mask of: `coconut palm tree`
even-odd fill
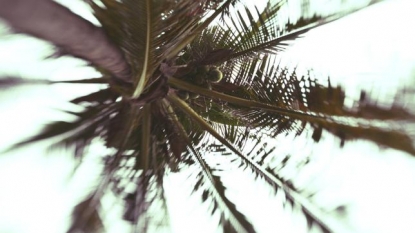
[[[99,214],[101,197],[109,190],[125,202],[124,218],[132,223],[137,231],[146,231],[150,225],[164,224],[168,217],[163,182],[166,174],[185,169],[195,169],[194,192],[202,192],[202,200],[212,202],[212,213],[218,212],[224,232],[255,232],[255,227],[225,194],[226,187],[217,172],[220,168],[205,157],[209,152],[231,157],[239,169],[248,170],[267,182],[274,190],[285,194],[286,205],[298,207],[306,218],[309,227],[318,227],[324,232],[334,232],[334,227],[326,222],[321,211],[307,200],[307,190],[299,189],[291,179],[278,173],[290,160],[289,156],[275,164],[268,163],[275,155],[268,141],[280,134],[295,131],[298,135],[307,130],[312,130],[312,140],[320,141],[323,130],[340,138],[342,146],[347,140],[364,139],[415,155],[413,139],[404,132],[381,124],[390,120],[414,120],[413,115],[403,108],[396,107],[393,111],[383,109],[367,99],[364,92],[354,109],[344,106],[345,94],[341,87],[323,86],[311,77],[278,65],[275,55],[286,48],[288,44],[308,31],[333,21],[354,11],[339,11],[334,14],[305,16],[291,22],[280,17],[285,1],[269,1],[264,9],[243,7],[235,0],[207,0],[191,1],[169,0],[158,1],[112,0],[87,1],[102,26],[98,28],[58,4],[48,0],[0,0],[0,15],[18,30],[52,42],[65,52],[86,60],[101,73],[102,77],[73,81],[56,81],[62,83],[94,83],[107,84],[106,88],[70,101],[85,108],[83,112],[68,112],[78,119],[70,122],[60,121],[51,123],[39,134],[16,145],[17,147],[45,139],[55,138],[54,146],[73,147],[75,159],[82,159],[85,150],[95,138],[102,138],[113,153],[104,156],[105,167],[99,184],[91,194],[74,209],[73,222],[68,232],[103,232],[103,225]],[[20,79],[8,78],[1,81],[2,86],[26,82]],[[298,164],[299,170],[308,164],[304,161]],[[151,214],[156,207],[158,216]]]

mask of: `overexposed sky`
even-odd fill
[[[298,138],[279,136],[275,143],[278,148],[274,153],[288,153],[295,154],[310,153],[316,161],[310,170],[304,170],[297,177],[300,184],[310,183],[314,175],[313,184],[322,190],[312,200],[329,209],[339,203],[349,203],[348,215],[343,220],[345,232],[379,233],[396,232],[411,232],[415,227],[415,201],[411,200],[415,193],[415,160],[403,152],[381,148],[371,142],[363,141],[347,142],[343,150],[339,149],[339,140],[324,132],[321,142],[317,144],[310,140],[310,135],[305,133]],[[415,31],[411,29],[415,20],[415,2],[410,0],[389,0],[311,32],[284,53],[284,62],[305,69],[311,67],[322,74],[329,74],[333,82],[343,85],[350,100],[356,99],[362,88],[368,89],[382,102],[388,103],[400,86],[415,84]],[[0,233],[64,232],[72,204],[90,184],[83,178],[90,177],[92,181],[97,170],[92,160],[76,178],[76,182],[66,185],[73,168],[69,154],[62,152],[55,152],[45,157],[43,144],[0,156]],[[64,101],[98,87],[89,86],[83,89],[60,85],[51,87],[22,88],[0,92],[0,142],[0,150],[37,130],[47,121],[67,117],[56,109],[71,108]],[[51,52],[47,43],[17,35],[8,36],[0,32],[0,74],[19,74],[25,77],[55,79],[70,79],[74,77],[92,77],[95,71],[85,67],[85,63],[76,59],[66,58],[56,60],[40,61]],[[258,232],[298,232],[300,225],[281,209],[281,202],[269,195],[269,191],[266,187],[245,180],[253,179],[249,174],[234,171],[225,176],[223,182],[230,185],[228,194],[256,225]],[[202,209],[195,208],[196,204],[181,205],[184,203],[197,203],[199,197],[188,198],[183,175],[175,175],[168,178],[169,182],[166,186],[169,196],[170,207],[174,213],[172,217],[174,232],[185,233],[202,232],[216,232],[215,221],[196,217],[210,216]],[[125,232],[121,222],[117,222],[110,232]],[[85,9],[68,0],[61,2],[70,4],[76,11]],[[252,205],[251,199],[259,201],[257,205]],[[96,147],[93,152],[101,150]]]

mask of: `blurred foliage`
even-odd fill
[[[274,154],[275,147],[263,139],[293,132],[299,135],[308,130],[312,130],[311,139],[317,143],[326,132],[340,138],[341,146],[349,140],[363,139],[372,141],[382,146],[404,151],[415,156],[413,136],[400,128],[400,122],[413,122],[415,118],[409,110],[395,103],[390,109],[379,106],[363,92],[352,108],[345,106],[345,93],[341,86],[321,85],[308,74],[300,74],[295,70],[279,66],[276,55],[304,33],[314,28],[335,20],[353,11],[340,11],[335,14],[304,16],[295,21],[285,20],[282,24],[280,14],[286,1],[270,1],[264,9],[244,7],[235,0],[220,1],[206,0],[190,1],[178,0],[144,1],[124,0],[87,1],[109,37],[123,52],[133,70],[132,83],[117,80],[100,67],[94,67],[103,74],[100,78],[75,81],[59,81],[77,83],[107,83],[107,87],[99,91],[73,99],[71,103],[85,107],[83,112],[68,112],[78,118],[71,122],[58,121],[47,125],[41,133],[16,145],[16,147],[53,137],[56,141],[54,146],[62,146],[75,149],[75,158],[82,159],[85,150],[95,137],[103,138],[108,148],[112,148],[115,152],[104,157],[105,168],[102,181],[92,194],[75,208],[70,232],[103,232],[103,225],[99,217],[99,201],[106,191],[110,190],[125,203],[124,219],[131,222],[137,232],[146,232],[150,226],[169,226],[169,221],[163,182],[167,174],[189,168],[196,169],[194,188],[195,193],[200,191],[202,201],[212,203],[211,213],[219,212],[223,232],[255,232],[255,226],[226,195],[226,187],[216,172],[227,169],[206,160],[206,155],[213,154],[231,157],[231,165],[254,174],[255,178],[266,181],[275,192],[285,196],[285,205],[300,209],[309,228],[317,227],[324,232],[332,232],[336,230],[326,222],[324,212],[309,202],[310,189],[296,187],[293,180],[280,172],[289,166],[299,170],[310,162],[306,154],[301,160]],[[0,87],[8,87],[23,83],[21,79],[6,78],[0,82]],[[280,159],[277,163],[271,163],[278,155]],[[220,22],[212,23],[216,17],[220,18]]]

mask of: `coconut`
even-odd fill
[[[217,83],[221,81],[223,77],[223,76],[222,72],[217,68],[215,67],[211,69],[210,70],[208,73],[207,77],[210,82]]]

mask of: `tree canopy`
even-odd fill
[[[14,146],[18,147],[44,139],[55,139],[54,147],[73,148],[75,159],[82,160],[85,151],[95,138],[101,138],[113,152],[102,157],[105,167],[102,178],[94,191],[74,209],[73,222],[68,232],[103,232],[103,225],[99,214],[101,197],[109,190],[125,202],[124,218],[134,225],[137,232],[145,232],[149,225],[163,225],[169,220],[163,185],[166,174],[186,169],[195,169],[194,193],[201,192],[202,200],[212,202],[212,211],[220,214],[220,224],[225,232],[255,232],[254,226],[225,193],[226,187],[217,173],[224,168],[207,160],[205,154],[212,153],[231,157],[233,163],[240,169],[249,171],[285,196],[286,205],[298,207],[305,217],[309,228],[316,227],[325,232],[336,232],[335,226],[325,222],[324,213],[307,199],[307,190],[298,189],[293,181],[278,172],[292,160],[289,155],[276,164],[271,162],[276,155],[270,141],[278,135],[294,131],[298,135],[311,130],[311,140],[318,142],[324,132],[338,136],[342,146],[350,140],[363,139],[372,141],[382,146],[397,149],[415,156],[414,139],[399,127],[393,127],[393,122],[414,120],[413,113],[398,105],[389,110],[379,106],[362,91],[360,100],[352,107],[345,106],[345,93],[341,86],[321,85],[309,74],[303,74],[279,64],[276,55],[308,31],[334,21],[359,9],[338,10],[327,14],[309,14],[304,8],[302,16],[294,20],[281,16],[287,1],[268,1],[265,7],[247,7],[238,0],[200,0],[196,1],[174,0],[121,0],[87,1],[102,27],[96,27],[51,1],[41,0],[51,14],[63,11],[72,18],[61,17],[82,33],[89,30],[91,33],[77,39],[69,39],[63,44],[55,35],[62,35],[59,28],[45,30],[52,36],[47,36],[31,22],[0,10],[0,17],[4,17],[13,26],[22,31],[52,42],[66,53],[88,60],[103,76],[82,80],[44,81],[49,84],[58,83],[91,83],[106,84],[105,88],[93,93],[73,99],[71,103],[84,107],[82,112],[68,112],[77,118],[73,121],[60,121],[49,123],[42,132]],[[26,81],[21,79],[7,78],[0,80],[0,86],[12,86]],[[297,170],[307,166],[307,155],[297,165]],[[95,53],[84,47],[74,47],[73,44],[87,45],[99,51]],[[29,1],[20,0],[15,3],[23,9]],[[0,6],[12,7],[7,0],[0,0]],[[152,215],[155,207],[159,216]]]

